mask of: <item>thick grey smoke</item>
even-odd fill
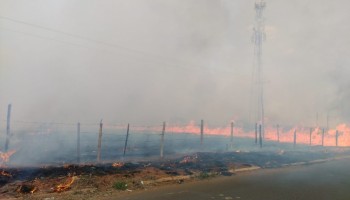
[[[7,103],[13,103],[13,118],[21,120],[60,121],[75,122],[79,120],[97,122],[102,118],[109,121],[153,124],[165,121],[185,122],[203,118],[210,123],[222,125],[233,119],[248,123],[252,67],[254,58],[251,37],[254,20],[254,0],[188,0],[184,1],[172,0],[134,0],[130,1],[64,0],[49,1],[1,0],[0,5],[0,78],[0,116],[4,120]],[[348,76],[349,34],[350,30],[346,24],[350,14],[347,10],[348,2],[344,0],[328,1],[307,1],[303,0],[289,1],[267,0],[266,19],[267,39],[264,48],[264,68],[266,95],[266,109],[267,123],[303,124],[314,125],[316,113],[320,115],[320,123],[325,123],[325,115],[329,112],[333,119],[332,123],[345,122],[350,118],[349,93],[346,89],[349,85]]]

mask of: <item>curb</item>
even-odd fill
[[[228,172],[235,173],[245,172],[249,171],[253,171],[261,169],[261,167],[257,166],[252,166],[250,167],[235,169],[228,170]]]
[[[341,156],[339,157],[323,159],[318,159],[310,161],[304,162],[299,162],[287,164],[283,164],[282,163],[281,168],[296,166],[300,166],[305,165],[322,163],[336,160],[349,159],[350,157],[350,156]],[[167,182],[178,181],[188,180],[196,177],[196,175],[189,175],[185,176],[165,177],[164,178],[156,179],[157,180],[144,181],[144,184],[147,185],[151,184]],[[258,170],[262,168],[263,167],[256,166],[252,166],[250,167],[235,169],[228,170],[228,172],[233,173],[240,173]]]
[[[304,162],[298,162],[294,163],[286,164],[281,165],[281,167],[298,166],[304,165],[315,164],[327,162],[337,160],[349,159],[350,157],[350,156],[341,156],[339,157],[323,159],[318,159],[310,161]]]

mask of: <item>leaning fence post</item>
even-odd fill
[[[80,122],[78,122],[77,125],[77,163],[80,164],[80,155],[81,157],[80,152]]]
[[[161,137],[160,152],[160,158],[163,158],[164,144],[164,138],[165,134],[166,122],[163,122],[163,125]]]
[[[6,135],[5,151],[6,152],[7,152],[9,147],[10,138],[11,134],[10,129],[11,111],[12,105],[10,104],[8,105],[7,116],[7,120]]]
[[[130,126],[128,122],[127,129],[126,138],[124,147],[123,156],[124,157],[125,157],[127,146],[129,134],[129,126]]]
[[[99,132],[98,141],[98,147],[97,158],[97,162],[100,162],[101,160],[101,151],[102,135],[102,130],[103,124],[101,119],[100,124]]]

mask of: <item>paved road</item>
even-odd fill
[[[221,199],[226,200],[230,199],[251,200],[287,200],[337,200],[339,199],[350,200],[350,159],[311,165],[286,168],[281,169],[263,170],[238,175],[231,177],[224,177],[195,183],[191,183],[162,187],[152,190],[143,192],[139,192],[126,195],[121,199],[128,200],[173,200],[182,199],[186,200]]]

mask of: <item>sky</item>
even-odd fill
[[[209,125],[218,126],[227,125],[232,119],[241,124],[252,124],[252,72],[254,64],[254,48],[251,38],[255,19],[254,0],[248,0],[54,0],[0,0],[0,119],[5,121],[7,106],[10,102],[13,106],[12,119],[25,121],[88,122],[98,122],[102,119],[110,122],[155,125],[165,121],[177,123],[205,120]],[[350,119],[349,61],[350,29],[347,25],[350,14],[347,8],[350,3],[344,0],[327,1],[323,0],[266,0],[265,21],[267,37],[263,47],[263,65],[266,124],[271,125],[277,124],[313,126],[317,124],[325,126],[327,113],[330,117],[330,127],[339,123],[347,123]]]

